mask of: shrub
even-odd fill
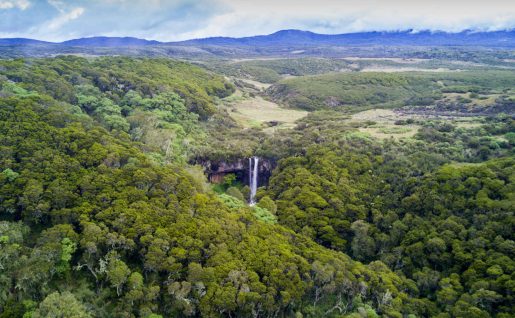
[[[245,199],[242,193],[238,188],[234,187],[229,187],[226,192],[226,194],[227,194],[242,201],[245,201]]]
[[[264,196],[259,202],[257,205],[262,208],[266,209],[267,210],[271,213],[275,215],[277,211],[277,206],[273,200],[268,196]]]

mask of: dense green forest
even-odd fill
[[[349,123],[348,114],[366,108],[432,105],[446,94],[465,94],[478,102],[483,95],[509,101],[515,81],[512,71],[437,73],[338,73],[281,80],[262,94],[292,106],[313,110],[293,128],[271,134],[257,128],[243,129],[220,105],[238,89],[222,74],[246,78],[221,62],[205,67],[168,59],[108,57],[90,58],[63,56],[53,58],[0,60],[0,317],[410,317],[511,317],[515,316],[515,118],[502,113],[482,118],[478,125],[460,126],[444,119],[413,119],[420,128],[412,138],[379,140],[358,130],[374,123]],[[222,184],[210,185],[197,163],[246,159],[255,155],[275,163],[268,185],[258,189],[256,206],[247,206],[249,188],[230,173]],[[302,59],[292,62],[254,62],[245,66],[271,76],[274,83],[282,74],[307,75],[336,71],[334,62]],[[326,106],[328,95],[339,104],[356,107],[348,109]]]

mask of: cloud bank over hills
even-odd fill
[[[299,29],[328,34],[336,34],[367,31],[424,30],[455,32],[466,30],[489,31],[515,29],[515,2],[507,0],[496,0],[486,1],[468,0],[445,1],[439,0],[427,1],[327,0],[310,1],[304,0],[264,0],[257,2],[237,0],[76,0],[0,0],[0,37],[23,37],[51,41],[58,41],[91,36],[128,36],[163,41],[174,41],[215,36],[225,36],[238,37],[259,34],[269,34],[282,29]]]

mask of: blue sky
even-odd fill
[[[434,0],[430,1],[402,0],[261,0],[257,1],[249,0],[0,0],[0,37],[25,37],[51,41],[60,41],[73,38],[102,35],[107,36],[129,36],[166,41],[213,36],[244,36],[271,33],[281,29],[300,29],[323,33],[341,33],[378,30],[385,31],[412,29],[419,30],[439,30],[457,32],[465,29],[480,30],[499,30],[515,28],[515,0],[491,0],[487,1],[469,0]]]

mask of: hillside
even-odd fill
[[[0,60],[0,267],[0,317],[231,317],[464,317],[513,317],[514,222],[513,218],[515,119],[502,111],[489,115],[476,114],[472,121],[395,113],[395,122],[383,127],[364,116],[348,116],[362,109],[410,104],[414,111],[437,106],[439,102],[467,104],[482,102],[484,107],[503,102],[507,110],[512,104],[514,77],[510,70],[447,72],[358,72],[305,75],[345,65],[349,62],[308,59],[249,63],[255,67],[297,73],[295,78],[281,79],[266,90],[264,84],[237,77],[225,77],[226,65],[217,61],[202,67],[172,59],[112,57],[88,58],[61,56],[55,58]],[[256,156],[261,163],[254,207],[249,205],[249,158]],[[393,135],[408,128],[415,130],[405,138],[377,138],[367,133],[372,126]],[[294,111],[264,99],[271,96],[284,104],[310,111]],[[281,118],[286,118],[283,129],[272,129]],[[326,104],[328,95],[343,104]],[[218,178],[207,178],[219,170]]]
[[[14,317],[24,313],[40,316],[61,302],[75,306],[68,309],[73,317],[151,316],[155,313],[171,316],[247,316],[255,313],[288,315],[305,310],[316,296],[314,312],[324,312],[345,303],[348,310],[374,310],[397,315],[409,308],[411,302],[403,291],[406,281],[379,263],[366,265],[353,261],[346,255],[320,247],[311,240],[282,226],[265,223],[256,218],[248,206],[228,206],[204,185],[205,180],[182,162],[167,163],[141,151],[143,146],[115,127],[109,132],[99,109],[106,108],[111,112],[118,107],[111,101],[135,100],[134,93],[122,93],[98,80],[87,85],[87,77],[75,74],[76,99],[61,95],[48,96],[50,86],[57,82],[39,82],[35,76],[24,74],[23,68],[4,61],[0,106],[1,155],[0,160],[0,243],[2,247],[2,287],[1,317]],[[146,62],[111,58],[107,68],[103,59],[92,64],[75,58],[37,62],[33,74],[74,66],[73,70],[88,74],[98,62],[106,72],[118,72],[129,64],[132,71],[117,76],[127,85],[139,82],[134,64]],[[192,80],[204,74],[192,75],[190,66],[154,60],[149,69],[173,70]],[[159,111],[143,104],[122,104],[122,114]],[[164,83],[150,81],[132,92],[157,91]],[[95,104],[94,89],[102,89],[101,105],[88,115],[88,107]],[[174,114],[175,110],[161,108],[162,121]],[[158,106],[160,99],[154,96],[144,100],[139,101]],[[176,116],[176,123],[184,125],[193,119]],[[180,99],[176,99],[168,105],[180,108]],[[169,82],[172,89],[177,83]]]
[[[393,108],[405,106],[426,106],[433,105],[444,98],[446,94],[456,93],[465,94],[471,93],[484,95],[506,93],[508,97],[515,82],[515,77],[511,71],[500,71],[432,72],[399,72],[391,73],[385,72],[337,73],[284,79],[276,83],[267,89],[267,95],[276,101],[291,107],[310,110],[333,108],[343,108],[354,111],[370,108]],[[473,101],[464,99],[462,103],[472,107]]]

